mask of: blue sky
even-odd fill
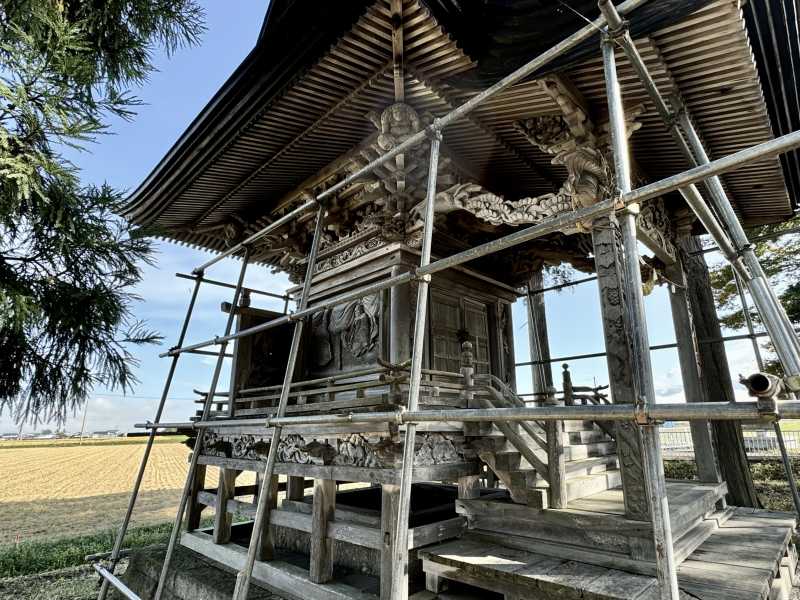
[[[143,180],[254,45],[268,2],[251,0],[233,3],[205,0],[208,30],[199,46],[180,50],[170,58],[158,53],[155,61],[159,70],[135,93],[146,103],[132,122],[113,121],[110,135],[103,136],[86,151],[72,158],[82,170],[84,182],[100,183],[106,181],[117,188],[132,190]],[[176,272],[188,273],[210,255],[164,242],[157,242],[157,265],[145,268],[144,278],[136,290],[143,300],[134,309],[137,317],[146,321],[166,338],[163,346],[137,348],[134,353],[142,363],[136,372],[141,382],[127,397],[120,391],[97,389],[88,403],[86,430],[106,428],[131,429],[133,423],[152,418],[170,361],[156,355],[174,343],[188,301],[192,282],[173,277]],[[553,357],[603,351],[596,286],[590,283],[546,295],[551,351]],[[192,389],[207,389],[214,363],[210,357],[185,356],[180,361],[163,419],[184,421],[194,410]],[[205,339],[221,333],[225,322],[218,305],[229,299],[232,292],[203,286],[188,337],[189,341]],[[657,393],[660,401],[679,401],[682,393],[676,353],[671,349],[652,352]],[[666,289],[659,288],[646,299],[651,344],[674,342]],[[570,362],[575,384],[608,383],[604,358]],[[284,276],[253,266],[246,277],[247,286],[283,293],[290,283]],[[748,373],[756,369],[749,341],[728,343],[729,358],[734,373]],[[527,336],[524,307],[520,301],[514,309],[515,347],[518,361],[528,360]],[[240,264],[226,260],[208,272],[210,278],[234,281]],[[530,368],[518,369],[519,391],[529,391]],[[0,415],[0,431],[16,430],[12,420],[7,413]],[[81,413],[68,420],[67,431],[80,429]],[[260,300],[255,305],[280,310],[280,303]],[[227,375],[219,387],[226,390]]]

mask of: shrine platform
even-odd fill
[[[432,598],[450,579],[503,594],[507,600],[543,600],[552,598],[594,600],[647,600],[660,598],[655,578],[554,556],[548,547],[537,551],[514,548],[512,543],[488,543],[485,536],[470,531],[460,539],[425,549],[420,553]],[[796,578],[797,555],[792,539],[796,520],[793,515],[736,507],[730,517],[709,535],[679,566],[678,575],[681,597],[705,600],[789,600]],[[592,552],[587,546],[583,552]]]

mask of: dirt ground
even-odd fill
[[[0,545],[18,542],[93,533],[118,526],[124,515],[144,447],[143,443],[104,445],[91,443],[83,446],[44,446],[28,447],[21,445],[4,448],[0,445]],[[188,467],[187,460],[189,449],[178,441],[154,444],[133,521],[133,525],[150,525],[173,520]],[[209,467],[207,474],[208,485],[216,486],[218,471]],[[245,484],[254,483],[254,473],[244,473],[238,483]]]

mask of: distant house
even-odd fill
[[[124,437],[126,434],[118,429],[110,429],[108,430],[104,430],[94,431],[90,434],[92,438],[103,438]]]

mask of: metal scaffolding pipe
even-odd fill
[[[107,588],[109,584],[114,586],[123,596],[129,600],[142,600],[139,596],[128,587],[118,578],[99,564],[96,563],[92,565],[95,570],[103,579],[103,586]]]
[[[139,466],[129,501],[123,521],[117,533],[110,557],[110,572],[112,576],[120,557],[125,536],[127,532],[143,479],[144,474],[155,439],[156,430],[152,429],[149,434]],[[155,422],[159,421],[163,412],[180,356],[175,354],[172,358],[157,409],[155,415]],[[177,346],[182,344],[189,326],[202,280],[200,276],[193,278],[195,282],[190,300],[177,341]],[[107,596],[110,579],[104,577],[98,596],[98,600],[104,600]]]
[[[268,428],[279,425],[285,427],[300,425],[320,426],[350,424],[391,423],[401,425],[412,423],[424,423],[483,422],[494,421],[509,422],[566,420],[623,421],[648,422],[708,420],[731,421],[772,421],[778,419],[800,419],[800,401],[796,400],[779,401],[777,414],[760,412],[756,401],[734,402],[663,403],[652,406],[637,406],[629,404],[616,404],[498,408],[486,409],[452,409],[409,411],[405,410],[363,413],[346,413],[239,419],[225,419],[190,422],[140,423],[135,428],[171,428],[200,430],[210,428],[241,427]]]
[[[408,534],[411,487],[413,476],[416,434],[416,424],[410,422],[406,428],[402,461],[397,516],[394,537],[391,599],[396,600],[406,600],[408,596],[407,576],[408,572]],[[410,385],[407,404],[409,411],[416,411],[418,407],[426,327],[428,295],[430,276],[423,276],[419,281],[417,293],[416,310],[410,374]],[[429,159],[420,267],[430,264],[435,213],[435,201],[441,134],[432,139]]]
[[[770,285],[718,176],[727,168],[711,172],[706,182],[717,216],[728,233],[709,230],[720,248],[747,284],[756,305],[769,332],[778,355],[788,374],[795,379],[800,378],[800,339],[794,334],[791,322]],[[675,110],[671,112],[631,39],[626,25],[611,2],[607,0],[600,0],[600,7],[616,40],[622,48],[684,155],[691,164],[707,165],[714,164],[710,160],[698,133],[693,124],[686,108],[679,99],[672,99]],[[741,159],[750,160],[747,156],[753,153],[760,147],[771,146],[781,152],[797,147],[796,142],[800,142],[800,132],[795,132],[756,147],[747,149],[726,157],[731,163]],[[697,182],[686,176],[695,169],[691,169],[685,173],[657,182],[667,186],[661,191],[669,191],[668,179],[682,179],[690,183]],[[643,199],[657,187],[645,186],[635,192]],[[767,153],[761,155],[761,159],[772,155]],[[695,209],[697,205],[690,202],[690,206]],[[704,215],[695,211],[702,220]],[[732,242],[733,254],[730,247]]]
[[[251,294],[267,296],[268,297],[285,300],[290,297],[289,294],[278,294],[247,287],[243,287],[243,291]],[[230,289],[235,289],[235,285],[225,282],[199,276],[202,282],[211,285],[219,287],[224,287]],[[174,273],[177,278],[195,280],[199,277],[197,275],[193,275],[181,273]]]
[[[201,275],[211,266],[227,257],[235,254],[271,232],[291,222],[300,216],[318,205],[317,199],[313,199],[296,208],[267,226],[219,254],[200,266],[193,269],[192,273],[196,275]]]
[[[179,503],[178,509],[167,546],[164,561],[153,600],[160,600],[163,594],[168,572],[180,532],[184,515],[193,484],[203,440],[201,438],[196,441],[192,455],[185,483]],[[227,342],[223,342],[220,346],[219,352],[209,389],[203,407],[201,420],[208,419],[218,383],[227,348]],[[236,287],[232,300],[232,306],[238,306],[250,254],[250,247],[245,247]],[[231,310],[226,320],[225,334],[229,333],[233,326],[235,318],[235,311]]]
[[[641,428],[641,448],[644,479],[652,523],[656,562],[656,573],[662,600],[679,600],[680,595],[677,578],[677,567],[674,554],[671,524],[658,428],[646,421]],[[638,396],[647,408],[655,405],[655,394],[650,356],[639,259],[636,220],[637,211],[631,206],[620,215],[620,229],[624,250],[622,259],[624,274],[623,284],[627,301],[632,335],[632,354],[631,359]],[[610,123],[611,144],[617,185],[623,194],[631,190],[630,154],[625,119],[625,112],[619,83],[613,42],[607,37],[601,43]],[[608,0],[600,0],[600,6],[607,4]]]
[[[262,488],[258,498],[254,522],[244,566],[237,574],[232,600],[247,600],[252,572],[263,535],[269,535],[268,529],[271,493],[269,491],[277,458],[278,446],[282,433],[282,425],[273,425],[272,439],[275,443],[270,444],[267,459],[262,478]],[[304,329],[305,322],[301,320],[296,322],[289,351],[283,385],[281,389],[277,412],[277,417],[284,417],[286,410],[296,364]],[[316,222],[299,305],[300,310],[305,309],[309,300],[312,280],[322,236],[325,218],[325,207],[320,204],[317,213]]]

